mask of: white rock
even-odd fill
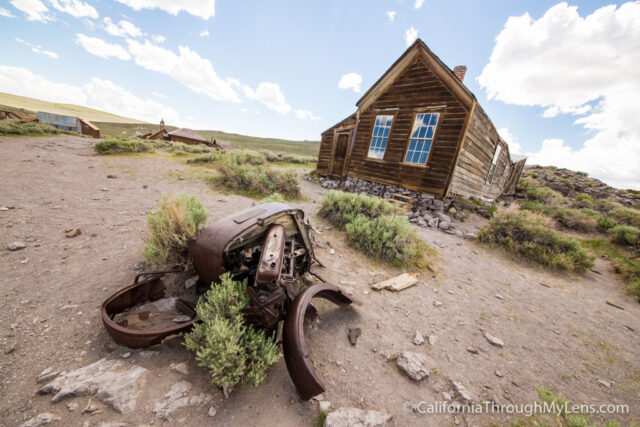
[[[417,331],[415,332],[415,336],[413,341],[415,345],[422,345],[425,341],[424,337],[419,333],[421,332]]]
[[[435,301],[434,304],[435,307],[439,307],[443,305],[444,304],[440,301]]]
[[[131,352],[128,352],[124,353],[120,356],[124,359],[126,359],[130,357],[131,356]]]
[[[451,395],[447,392],[442,392],[443,400],[447,401],[451,401],[452,399]]]
[[[334,249],[330,249],[329,253],[332,255],[336,255],[334,254],[336,253]]]
[[[504,342],[500,339],[485,332],[484,335],[488,342],[493,345],[499,347],[504,347]]]
[[[437,339],[438,338],[434,335],[429,335],[427,339],[429,344],[429,345],[434,346]]]
[[[170,365],[170,369],[177,372],[182,374],[187,375],[189,374],[189,370],[187,365],[184,361],[180,363],[171,363]]]
[[[69,411],[74,411],[78,409],[79,408],[79,404],[76,402],[68,402],[70,403],[66,403],[66,406]]]
[[[36,383],[41,383],[46,382],[54,378],[59,374],[58,372],[53,370],[54,369],[50,367],[42,371],[36,379]]]
[[[325,412],[326,412],[330,409],[331,403],[328,401],[323,401],[325,400],[318,402],[319,406],[319,409]]]
[[[427,360],[423,355],[412,352],[404,351],[397,357],[396,362],[397,366],[409,377],[414,380],[419,381],[426,377],[430,374],[429,370],[426,366]]]
[[[393,416],[372,410],[365,410],[357,408],[341,408],[328,414],[324,422],[324,427],[383,427]]]
[[[39,427],[61,419],[60,417],[54,414],[50,413],[41,413],[35,417],[28,420],[19,426],[22,427]]]
[[[15,241],[11,243],[10,242],[7,246],[7,249],[10,251],[15,251],[20,250],[26,248],[26,245],[23,243],[19,241]]]
[[[191,383],[184,381],[180,381],[172,386],[169,391],[165,395],[165,400],[161,402],[157,402],[154,406],[153,412],[157,417],[169,420],[180,410],[187,407],[196,406],[203,406],[208,404],[212,401],[212,396],[207,394],[203,394],[192,396],[188,396],[188,392],[192,387]]]
[[[215,407],[211,406],[208,411],[208,416],[210,417],[214,417],[217,413],[217,411]]]
[[[472,402],[473,400],[472,396],[464,386],[461,382],[454,381],[452,382],[456,392],[461,399],[462,400],[466,402]]]
[[[40,388],[38,392],[42,394],[56,393],[52,399],[54,403],[71,396],[94,395],[103,402],[109,405],[118,412],[125,414],[130,412],[134,409],[139,392],[143,385],[148,370],[144,368],[127,364],[121,361],[102,359],[95,363],[61,375],[56,379]]]
[[[184,285],[186,289],[189,289],[197,284],[198,276],[196,276],[186,280]]]

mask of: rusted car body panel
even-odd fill
[[[282,203],[269,203],[253,207],[224,218],[210,226],[204,228],[188,243],[188,254],[199,277],[199,288],[205,290],[219,281],[222,274],[229,272],[235,280],[248,280],[247,291],[250,298],[249,306],[244,310],[245,323],[272,333],[276,329],[279,321],[284,321],[283,332],[283,347],[286,364],[295,386],[305,400],[323,392],[323,386],[311,368],[304,340],[304,315],[315,312],[310,300],[315,297],[323,298],[342,306],[354,302],[336,286],[328,283],[315,284],[305,288],[296,280],[309,271],[315,258],[309,233],[311,228],[304,223],[304,212]],[[106,328],[115,340],[130,347],[137,348],[157,344],[169,335],[188,331],[198,320],[192,307],[183,302],[177,305],[178,309],[193,318],[188,322],[160,331],[143,331],[127,328],[113,321],[115,315],[136,305],[155,298],[164,293],[164,287],[158,275],[152,276],[113,295],[103,304],[102,317]]]
[[[177,307],[181,312],[192,317],[190,321],[160,330],[137,330],[120,325],[113,320],[114,316],[146,301],[153,301],[164,297],[166,288],[161,279],[164,272],[146,274],[147,278],[137,281],[143,275],[138,275],[132,285],[119,291],[107,299],[103,304],[101,310],[101,315],[104,326],[115,341],[131,348],[143,348],[158,344],[168,336],[188,331],[200,320],[196,315],[194,308],[184,301],[179,301]]]

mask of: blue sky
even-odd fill
[[[632,68],[629,62],[640,61],[639,2],[615,3],[588,1],[567,4],[550,1],[371,1],[295,1],[135,0],[13,0],[0,2],[0,32],[5,48],[0,64],[0,90],[55,101],[78,103],[157,123],[162,115],[169,123],[202,129],[207,128],[261,136],[318,140],[320,132],[354,111],[356,101],[404,51],[417,34],[448,66],[468,65],[465,81],[514,150],[529,155],[532,161],[580,169],[616,185],[640,188],[640,126],[620,111],[640,110],[637,100],[633,105],[622,95],[640,91],[640,67]]]

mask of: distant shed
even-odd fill
[[[174,131],[168,133],[168,139],[172,141],[179,142],[192,145],[197,144],[207,144],[208,140],[203,136],[197,132],[193,130],[185,128],[181,128]]]
[[[39,122],[51,125],[59,129],[76,132],[80,134],[92,136],[96,138],[100,138],[100,129],[87,120],[78,117],[42,112],[38,112],[36,117]]]

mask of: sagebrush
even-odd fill
[[[145,259],[153,265],[158,266],[170,263],[187,264],[187,248],[189,240],[197,234],[198,230],[204,226],[208,215],[201,203],[196,200],[195,196],[184,193],[177,196],[163,196],[157,211],[148,215],[147,220],[148,230],[145,238],[146,242],[143,252]]]
[[[194,352],[199,365],[208,368],[212,383],[221,387],[231,387],[241,382],[251,386],[257,386],[266,376],[267,370],[278,361],[280,356],[274,338],[266,335],[266,333],[244,324],[243,314],[242,310],[249,305],[249,297],[246,291],[246,282],[233,281],[228,272],[221,277],[221,283],[212,285],[211,289],[199,300],[196,310],[201,322],[185,335],[185,347]]]
[[[481,242],[501,247],[508,253],[526,258],[550,267],[574,271],[581,271],[593,267],[593,257],[589,255],[576,239],[562,234],[552,229],[552,225],[549,219],[540,214],[514,209],[510,209],[496,214],[481,231],[478,237]]]
[[[416,236],[406,216],[399,213],[398,209],[386,200],[378,197],[349,193],[333,190],[325,195],[318,215],[326,219],[338,228],[346,231],[348,244],[375,259],[384,261],[394,265],[403,266],[412,266],[419,265],[425,254],[430,248]]]
[[[110,139],[108,140],[104,140],[97,143],[92,147],[99,154],[132,153],[137,153],[150,152],[154,151],[154,146],[146,141],[135,139]]]
[[[226,163],[218,166],[219,175],[217,179],[217,183],[230,190],[238,192],[247,195],[264,197],[274,193],[279,193],[285,197],[294,199],[300,197],[300,189],[295,171],[289,170],[285,171],[263,166],[240,165],[231,163]]]
[[[29,136],[53,134],[73,134],[77,135],[77,133],[68,131],[64,131],[51,125],[37,122],[30,122],[24,123],[19,120],[0,120],[0,135],[12,135],[16,136],[18,135]]]

